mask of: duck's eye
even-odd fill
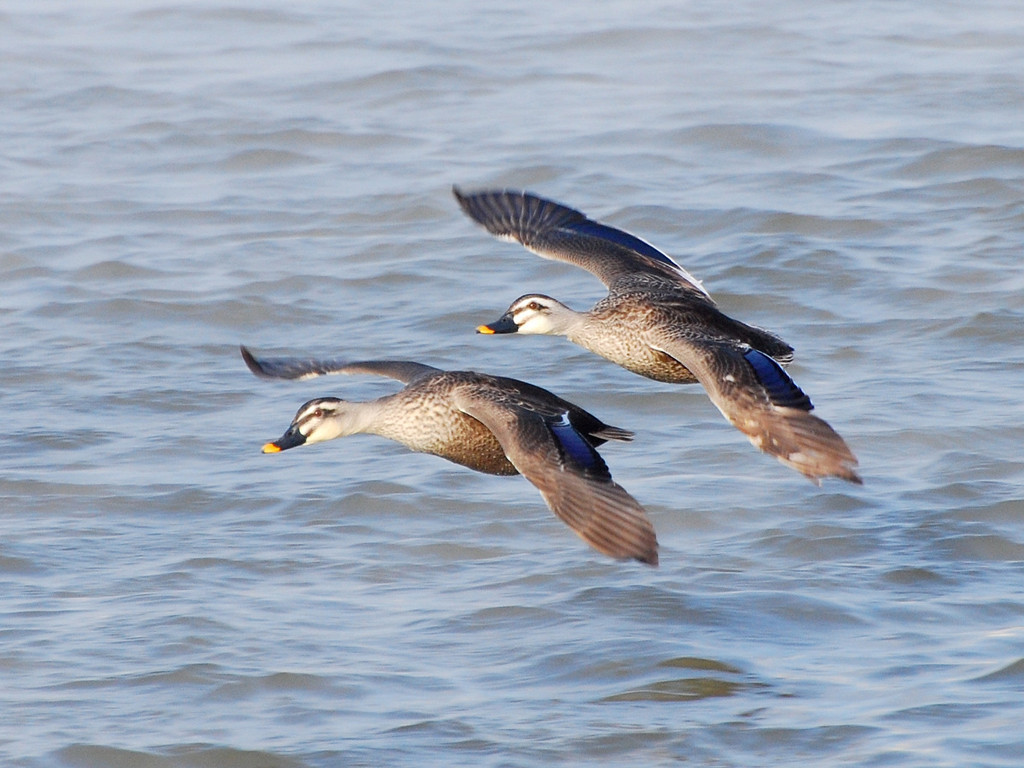
[[[531,301],[528,305],[528,309],[534,311],[538,311],[541,309],[541,305],[535,301]]]
[[[324,415],[324,411],[320,408],[318,408],[314,411],[313,416],[317,418],[322,418]]]

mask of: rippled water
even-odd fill
[[[1024,268],[1024,19],[1016,2],[948,3],[522,3],[502,8],[456,3],[223,5],[221,3],[19,3],[0,12],[0,406],[6,449],[0,457],[0,763],[13,766],[488,766],[615,765],[1018,766],[1024,751],[1024,426]],[[463,216],[449,194],[452,185],[526,187],[637,233],[677,257],[733,316],[774,329],[798,349],[792,374],[859,456],[865,485],[813,484],[753,450],[698,390],[642,380],[557,338],[485,338],[471,333],[524,291],[545,291],[581,308],[603,295],[592,276],[492,239]],[[359,377],[284,384],[253,379],[236,352],[240,341],[265,352],[408,358],[443,367],[470,367],[532,380],[637,433],[636,442],[602,450],[616,478],[647,507],[661,542],[661,568],[609,561],[581,545],[522,478],[487,477],[369,436],[263,457],[259,445],[282,432],[300,402],[323,393],[366,399],[395,389],[390,382]]]

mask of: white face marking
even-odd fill
[[[550,312],[550,305],[541,299],[533,297],[521,301],[513,311],[513,320],[521,333],[527,333],[542,334],[547,332],[550,327],[548,316]]]
[[[575,322],[579,322],[583,315],[575,312],[554,299],[540,294],[531,294],[519,298],[509,308],[503,318],[511,318],[520,334],[553,335],[565,335]]]
[[[319,407],[307,409],[300,419],[297,419],[299,432],[306,437],[308,443],[310,437],[316,430],[323,420],[323,410]]]
[[[516,305],[515,312],[533,312],[542,311],[550,306],[543,300],[537,297],[532,297],[530,298],[524,299]]]
[[[311,404],[297,415],[293,423],[297,425],[299,431],[306,439],[307,444],[321,442],[338,437],[340,433],[336,418],[338,411],[337,404],[329,402],[320,402]]]
[[[518,327],[520,333],[531,334],[546,334],[550,329],[551,325],[546,307],[536,308],[530,306],[526,306],[514,314],[514,321]]]

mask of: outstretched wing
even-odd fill
[[[349,363],[338,360],[320,360],[308,358],[281,357],[277,358],[257,358],[246,346],[240,346],[241,354],[249,369],[258,377],[302,380],[330,374],[356,374],[360,373],[384,376],[407,383],[428,374],[437,373],[440,369],[410,361],[368,361]]]
[[[457,389],[453,395],[457,408],[481,422],[493,432],[509,460],[523,476],[538,488],[551,510],[596,550],[616,558],[634,558],[654,566],[658,563],[657,541],[653,527],[640,504],[612,479],[606,464],[588,439],[571,424],[568,410],[548,413],[526,407],[513,397],[501,397],[499,392],[490,388],[484,391],[474,385]]]
[[[810,400],[774,359],[747,345],[730,340],[710,338],[688,338],[663,332],[657,341],[652,341],[652,346],[672,356],[689,369],[704,387],[711,400],[727,419],[748,437],[752,444],[818,483],[822,477],[835,476],[858,484],[862,481],[854,469],[858,462],[843,439],[828,423],[811,413],[813,406]]]
[[[489,191],[467,194],[453,187],[453,193],[465,213],[500,239],[514,240],[541,257],[571,263],[594,274],[608,287],[621,278],[639,273],[654,274],[709,297],[700,283],[668,256],[645,241],[629,233],[590,219],[579,211],[525,192],[509,191]]]

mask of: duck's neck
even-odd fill
[[[400,442],[406,445],[410,444],[410,427],[415,434],[415,425],[417,418],[415,402],[405,397],[400,397],[401,393],[395,393],[370,402],[358,403],[360,407],[353,417],[350,425],[356,432],[372,434]]]
[[[376,401],[366,402],[355,402],[347,401],[344,410],[331,417],[328,429],[331,436],[324,439],[331,439],[363,433],[377,433],[375,426],[379,416],[379,408]]]
[[[584,332],[588,313],[576,311],[563,305],[558,307],[556,311],[547,316],[548,324],[545,334],[563,336],[576,343],[581,343],[577,340]]]

